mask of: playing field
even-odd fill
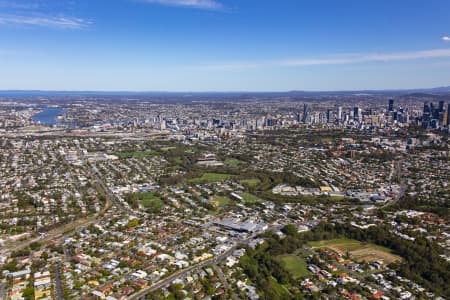
[[[255,187],[261,183],[262,182],[258,179],[247,179],[245,180],[241,180],[241,183],[246,185],[250,187]]]
[[[307,269],[307,265],[305,261],[302,259],[294,255],[282,255],[277,257],[277,261],[278,259],[289,274],[290,273],[294,279],[295,279],[307,276],[311,274]]]
[[[141,193],[136,193],[132,195],[133,199],[139,201],[139,204],[146,209],[148,209],[155,212],[159,211],[163,205],[163,204],[160,198],[153,193],[151,192],[143,192]]]
[[[263,202],[263,200],[251,194],[247,193],[244,193],[240,195],[244,200],[247,203],[259,203]]]
[[[233,158],[227,158],[224,163],[226,163],[224,164],[230,167],[236,167],[242,164],[243,162],[241,160]]]
[[[123,152],[119,152],[113,153],[116,155],[120,158],[124,158],[122,159],[129,158],[141,158],[158,155],[158,153],[154,151],[149,150],[147,151],[132,151],[126,152],[128,151]]]
[[[334,239],[332,240],[327,240],[316,242],[310,242],[309,245],[314,248],[328,248],[337,252],[343,255],[347,255],[348,252],[357,262],[371,262],[379,260],[383,261],[387,264],[395,262],[401,261],[401,257],[391,253],[392,252],[390,249],[380,246],[368,243],[363,243],[356,240],[348,239]]]
[[[216,196],[215,197],[214,196],[210,202],[210,203],[216,207],[219,207],[224,206],[230,202],[231,201],[228,197]]]
[[[214,173],[203,173],[201,177],[195,178],[188,180],[188,182],[196,184],[199,183],[210,183],[224,181],[230,178],[232,176],[228,174]]]

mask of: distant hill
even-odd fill
[[[231,97],[242,97],[246,98],[251,97],[308,97],[356,95],[388,95],[397,96],[406,95],[418,97],[420,95],[426,97],[426,95],[432,96],[450,94],[450,86],[422,89],[409,89],[387,90],[353,90],[331,91],[303,91],[299,90],[280,92],[255,92],[247,91],[225,92],[176,92],[154,91],[144,91],[140,92],[136,91],[62,91],[28,90],[0,90],[0,97],[59,97],[94,96],[139,96],[162,97],[182,97],[186,98],[199,97],[210,97],[214,98]]]

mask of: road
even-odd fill
[[[105,196],[113,202],[115,206],[129,214],[133,215],[137,214],[137,212],[124,205],[118,198],[115,194],[114,195],[104,182],[101,177],[101,175],[94,164],[90,165],[88,165],[91,175],[95,180],[96,187],[100,189]]]
[[[405,183],[405,178],[401,175],[403,174],[402,170],[403,160],[399,160],[395,162],[395,177],[399,179],[400,190],[396,197],[382,206],[382,207],[386,207],[397,203],[405,194],[407,190],[407,186]]]
[[[130,214],[136,214],[129,208],[124,206],[112,192],[108,188],[101,178],[95,166],[86,165],[94,179],[94,183],[98,189],[107,199],[107,201],[104,207],[100,213],[92,216],[80,219],[47,232],[44,238],[36,237],[25,241],[17,242],[7,245],[0,250],[0,255],[9,256],[11,252],[23,249],[35,242],[48,242],[60,238],[68,237],[72,231],[80,229],[99,222],[105,213],[113,204],[118,208]],[[84,161],[83,156],[81,156]]]
[[[59,262],[55,265],[54,269],[55,279],[55,289],[56,299],[59,300],[64,300],[63,294],[63,290],[61,280],[61,272],[60,274],[61,267],[61,263]]]
[[[168,286],[175,280],[186,276],[192,272],[201,268],[212,265],[216,265],[231,255],[237,249],[239,245],[243,244],[247,244],[255,238],[257,234],[254,234],[243,240],[238,240],[236,244],[228,250],[216,257],[212,258],[191,266],[185,269],[179,271],[173,274],[138,292],[132,295],[127,298],[128,300],[145,299],[145,296],[150,293],[158,290]],[[268,230],[277,231],[284,226],[274,226]]]
[[[0,250],[0,255],[9,256],[13,251],[17,251],[23,249],[27,247],[31,244],[35,242],[49,242],[56,239],[64,236],[67,232],[72,231],[76,229],[81,227],[85,227],[98,222],[98,216],[94,216],[96,215],[86,218],[80,219],[47,232],[44,238],[38,237],[33,238],[28,240],[14,243],[7,246]]]
[[[369,276],[369,275],[363,273],[363,274],[353,271],[349,268],[346,266],[339,264],[334,263],[333,265],[339,269],[339,270],[344,272],[348,274],[352,277],[360,281],[361,282],[365,282],[368,280],[364,277]],[[376,282],[371,282],[370,285],[375,288],[379,291],[381,291],[387,296],[394,297],[391,293],[393,292],[388,290]]]
[[[222,254],[214,258],[209,259],[187,268],[179,271],[169,276],[168,277],[157,282],[151,286],[140,291],[132,295],[127,298],[129,300],[141,299],[145,299],[145,296],[150,293],[158,290],[168,286],[175,280],[182,277],[186,276],[192,272],[210,265],[216,264],[232,254],[235,249],[236,251],[237,245],[231,248]]]
[[[95,163],[88,163],[83,151],[79,148],[77,152],[79,158],[80,158],[85,166],[87,166],[91,176],[95,179],[95,183],[97,190],[101,190],[104,196],[108,199],[112,201],[116,207],[132,215],[136,214],[136,212],[132,210],[127,206],[122,203],[115,194],[113,194],[109,188],[105,183],[102,178],[101,174],[96,167]]]
[[[71,254],[69,250],[66,245],[63,245],[63,249],[66,259],[66,261],[70,262],[71,260]]]
[[[222,269],[216,264],[215,265],[214,263],[213,268],[217,274],[220,280],[223,284],[225,289],[231,296],[232,300],[239,300],[239,299],[233,290],[230,286],[226,278],[223,273]]]
[[[6,300],[7,298],[7,285],[5,281],[1,281],[0,284],[0,300]]]

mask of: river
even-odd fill
[[[62,116],[64,114],[64,110],[63,108],[55,107],[44,107],[41,112],[33,116],[32,119],[33,121],[38,122],[43,125],[55,125],[59,123],[58,116]]]

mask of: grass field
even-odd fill
[[[243,162],[241,160],[233,158],[228,158],[224,160],[225,165],[226,165],[230,167],[236,167],[242,164]]]
[[[153,211],[159,211],[161,208],[163,204],[160,198],[153,193],[151,192],[144,192],[142,193],[137,193],[133,194],[132,198],[140,202],[139,203],[139,204],[146,209],[149,209]]]
[[[213,197],[211,201],[210,201],[212,205],[216,206],[214,207],[219,207],[227,205],[231,201],[228,197],[216,196],[214,197]]]
[[[250,187],[255,187],[261,183],[262,182],[258,179],[248,179],[240,181],[241,183]]]
[[[336,201],[345,199],[345,197],[343,196],[337,195],[328,196],[331,198],[331,199]]]
[[[150,156],[154,156],[158,155],[158,153],[154,151],[148,150],[150,151],[135,151],[119,152],[113,153],[116,155],[120,158],[142,158]]]
[[[176,147],[163,147],[159,149],[162,151],[168,151],[174,149],[176,149]]]
[[[288,272],[292,275],[294,279],[296,279],[307,276],[311,274],[307,269],[307,265],[305,261],[302,259],[294,255],[282,255],[277,257],[277,259],[281,262],[283,266],[286,270]]]
[[[204,173],[201,177],[195,178],[188,180],[189,183],[195,183],[193,184],[202,183],[210,183],[223,181],[228,179],[231,178],[232,175],[227,174],[215,173]]]
[[[345,254],[345,252],[355,250],[359,248],[361,243],[360,242],[356,240],[346,239],[334,239],[330,240],[326,240],[314,242],[310,242],[308,243],[311,247],[316,248],[324,248],[324,247],[333,249],[333,250],[337,249]]]
[[[387,264],[395,262],[401,261],[401,257],[391,253],[392,252],[390,249],[380,246],[368,243],[363,243],[356,240],[346,239],[335,239],[331,240],[328,240],[316,242],[310,242],[309,245],[314,248],[328,248],[333,250],[345,256],[348,252],[357,262],[372,262],[378,260],[382,260]]]
[[[248,193],[244,193],[240,195],[244,200],[247,203],[260,203],[264,201],[258,197]]]

